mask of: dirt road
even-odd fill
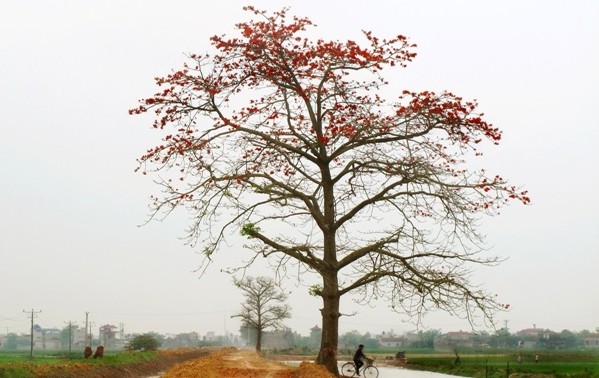
[[[249,350],[227,348],[212,353],[208,356],[189,361],[183,362],[175,366],[162,375],[161,378],[215,378],[219,377],[244,378],[335,378],[329,373],[322,367],[309,362],[303,362],[299,368],[291,368],[281,363],[260,357],[256,352]]]

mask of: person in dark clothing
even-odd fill
[[[365,345],[361,344],[360,344],[358,349],[355,353],[353,359],[354,362],[356,366],[356,373],[359,377],[360,373],[360,369],[364,364],[363,359],[366,358],[366,357],[363,351]]]

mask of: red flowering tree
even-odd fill
[[[418,318],[433,307],[465,318],[492,320],[493,313],[505,306],[470,281],[472,266],[496,264],[500,259],[481,255],[482,237],[475,228],[481,215],[491,215],[512,199],[528,204],[530,198],[498,176],[468,168],[483,142],[498,143],[502,133],[482,118],[475,103],[447,93],[401,91],[395,99],[383,99],[376,92],[387,83],[381,74],[384,69],[404,66],[415,57],[414,48],[403,35],[382,40],[364,31],[364,42],[311,40],[303,32],[314,24],[307,18],[290,17],[285,9],[271,14],[247,7],[255,18],[237,25],[238,37],[213,36],[214,55],[192,55],[181,70],[155,80],[160,90],[129,113],[154,113],[154,126],[163,136],[163,143],[150,149],[139,159],[142,173],[160,173],[161,194],[153,197],[153,217],[164,216],[179,207],[186,207],[194,217],[188,232],[189,244],[201,246],[208,262],[231,234],[239,232],[250,240],[245,247],[251,251],[245,267],[259,257],[271,259],[281,274],[299,273],[301,279],[306,271],[319,277],[320,284],[312,286],[311,293],[322,298],[322,339],[318,361],[337,374],[337,344],[341,297],[351,292],[366,303],[374,298],[388,300],[396,311]]]

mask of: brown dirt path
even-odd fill
[[[160,375],[161,378],[302,378],[336,378],[323,367],[307,361],[301,363],[300,367],[289,367],[279,362],[261,357],[253,350],[230,348],[221,349],[187,349],[159,351],[157,358],[142,362],[118,365],[105,364],[100,361],[55,365],[42,365],[35,367],[33,373],[35,377],[54,378],[141,378]]]
[[[221,378],[226,377],[237,378],[335,378],[324,367],[308,362],[303,362],[299,368],[292,368],[278,362],[260,357],[255,351],[231,348],[227,348],[212,353],[208,356],[189,361],[183,362],[175,366],[162,375],[161,378]]]

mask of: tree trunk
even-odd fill
[[[323,234],[323,264],[319,271],[323,280],[323,288],[322,292],[323,306],[321,310],[322,322],[322,328],[321,345],[318,357],[317,362],[325,366],[328,371],[337,376],[339,376],[337,361],[338,333],[338,329],[340,313],[340,300],[338,276],[338,267],[336,241],[335,214],[335,198],[334,183],[331,177],[330,169],[328,161],[321,166],[322,177],[324,226],[322,230]],[[324,157],[326,154],[326,149],[321,145],[321,151]],[[322,125],[320,123],[317,128],[320,129]]]
[[[340,298],[338,294],[337,278],[335,273],[324,277],[323,306],[321,310],[322,320],[322,333],[320,350],[317,358],[317,362],[325,366],[329,372],[338,376],[339,375],[337,361],[338,334],[339,318],[340,314],[339,312]]]
[[[261,352],[261,348],[262,330],[257,329],[256,342],[256,347],[255,347],[257,352],[259,353]]]

